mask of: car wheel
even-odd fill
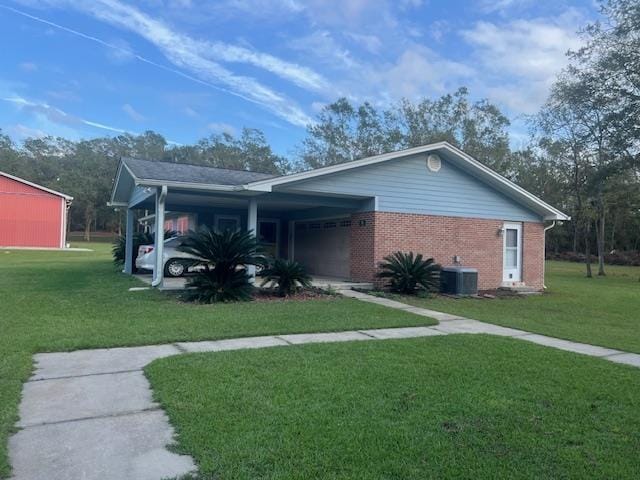
[[[186,269],[185,264],[181,261],[177,259],[171,259],[166,262],[165,267],[165,275],[172,277],[180,277],[185,273]]]

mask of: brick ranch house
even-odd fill
[[[498,174],[447,142],[441,142],[295,174],[282,176],[198,166],[122,158],[114,183],[110,205],[127,210],[127,260],[124,271],[132,272],[132,240],[136,212],[154,213],[157,258],[163,258],[163,227],[176,227],[166,219],[179,217],[182,225],[206,224],[218,229],[235,228],[256,232],[261,243],[275,256],[297,260],[306,266],[311,275],[376,283],[377,266],[384,256],[397,251],[421,253],[447,266],[458,256],[461,264],[478,270],[479,289],[492,289],[502,286],[525,286],[540,290],[544,284],[545,231],[557,221],[570,220],[568,216]],[[153,285],[162,285],[164,274],[162,265],[156,265]]]

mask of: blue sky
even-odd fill
[[[406,98],[435,97],[466,85],[474,98],[486,97],[499,105],[513,120],[512,142],[516,148],[526,140],[523,116],[535,112],[543,102],[556,73],[566,64],[565,51],[580,47],[579,29],[597,17],[597,5],[589,1],[547,0],[478,0],[473,2],[424,0],[138,0],[0,0],[0,39],[4,48],[0,61],[0,128],[15,139],[50,134],[74,139],[155,130],[174,143],[187,144],[215,132],[238,133],[244,126],[262,129],[278,154],[290,155],[305,134],[305,127],[323,106],[344,95],[355,102],[369,101],[382,107]]]

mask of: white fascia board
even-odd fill
[[[34,183],[18,177],[0,171],[0,175],[15,181],[19,182],[40,190],[63,198],[69,201],[73,200],[73,197],[54,190]]]

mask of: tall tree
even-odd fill
[[[507,171],[509,144],[507,129],[509,122],[496,106],[485,100],[470,103],[468,89],[461,88],[453,94],[448,94],[436,99],[423,99],[415,103],[406,99],[387,109],[379,110],[367,102],[357,107],[344,98],[326,106],[318,116],[317,122],[308,128],[308,134],[299,150],[303,167],[314,168],[346,162],[403,148],[408,148],[441,141],[447,141],[461,148],[482,162],[501,172]]]
[[[606,247],[606,222],[611,181],[638,168],[640,144],[640,127],[637,120],[640,116],[640,37],[637,33],[640,22],[640,7],[637,2],[625,0],[611,0],[603,5],[603,13],[608,17],[605,25],[597,23],[585,28],[586,46],[578,51],[569,53],[571,64],[555,83],[549,99],[542,113],[542,117],[553,118],[571,125],[570,135],[557,135],[562,129],[550,133],[561,141],[579,145],[579,152],[574,149],[575,166],[580,165],[582,189],[574,189],[578,204],[578,214],[586,218],[593,213],[598,257],[598,275],[605,275],[604,259]],[[589,247],[591,222],[583,233],[585,241]]]

